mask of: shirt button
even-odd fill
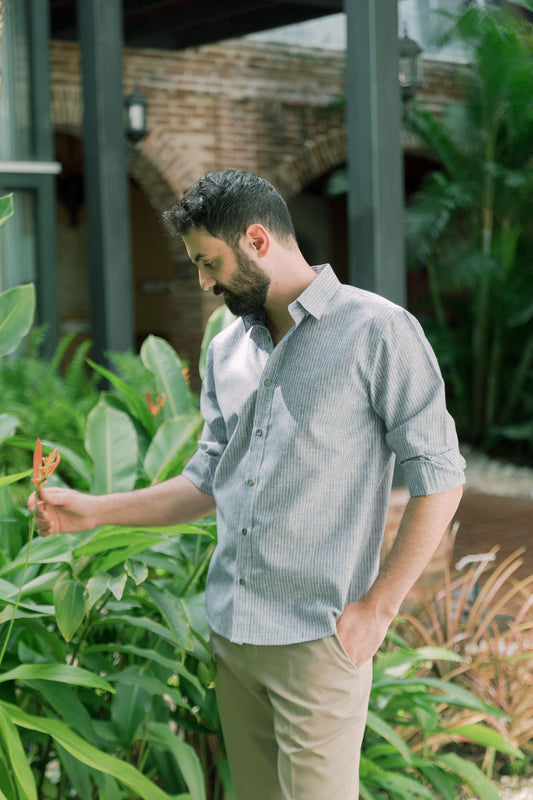
[[[261,429],[257,429],[256,432],[256,436],[260,437],[264,434],[263,433]]]
[[[269,386],[271,385],[271,380],[269,379],[265,379],[264,382],[264,386],[268,387]]]
[[[239,580],[239,584],[244,586],[246,582],[245,583],[245,579],[241,578]]]
[[[253,486],[254,484],[254,483],[253,479],[248,479],[247,481],[247,485],[249,486]]]
[[[243,528],[241,532],[243,536],[245,536],[249,533],[248,532],[247,528]]]

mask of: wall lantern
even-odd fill
[[[125,113],[125,131],[128,140],[134,144],[139,142],[148,134],[148,103],[141,93],[136,90],[126,98],[124,103]]]
[[[399,80],[401,88],[403,100],[408,100],[412,98],[418,89],[423,86],[423,76],[422,49],[417,42],[408,37],[406,29],[403,36],[399,41]]]

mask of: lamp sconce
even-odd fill
[[[126,138],[134,145],[139,143],[149,132],[148,125],[148,103],[141,93],[136,90],[125,98],[124,105],[124,119]]]
[[[402,95],[402,100],[406,101],[410,100],[423,85],[423,74],[422,49],[417,42],[407,36],[407,30],[405,29],[403,37],[399,41],[399,79]]]

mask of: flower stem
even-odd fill
[[[35,522],[37,507],[37,497],[36,499],[35,508],[30,521],[27,552],[20,584],[12,615],[0,655],[0,667],[1,665],[6,651],[20,602],[22,591],[24,584],[29,561],[30,552],[35,528]]]

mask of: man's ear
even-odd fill
[[[271,240],[268,232],[264,226],[258,223],[252,223],[245,231],[243,244],[246,247],[252,248],[255,255],[259,257],[262,257],[266,255],[270,247]]]

